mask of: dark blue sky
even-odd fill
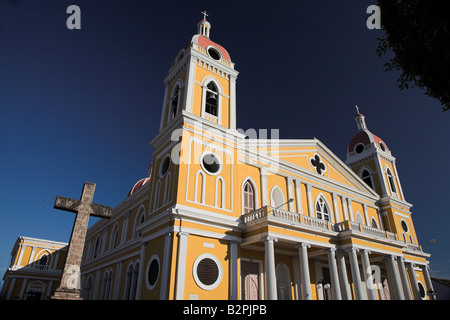
[[[175,57],[196,32],[196,24],[202,18],[201,11],[206,10],[212,25],[211,39],[227,48],[240,73],[237,82],[237,127],[244,129],[280,129],[280,138],[318,138],[344,161],[347,145],[357,131],[354,119],[356,103],[364,115],[369,129],[385,141],[395,157],[406,200],[413,204],[413,219],[421,244],[436,238],[436,243],[424,245],[424,250],[432,254],[431,263],[432,277],[450,278],[448,193],[450,149],[447,140],[450,134],[450,111],[444,114],[439,103],[415,89],[400,91],[395,83],[399,74],[385,72],[383,66],[387,58],[378,58],[375,49],[383,31],[366,29],[367,7],[376,1],[199,1],[25,0],[0,0],[0,137],[1,141],[0,192],[0,276],[8,266],[9,255],[16,238],[20,235],[68,242],[74,219],[73,214],[52,209],[56,195],[79,198],[84,181],[96,182],[97,186],[94,202],[114,207],[123,200],[136,181],[146,176],[152,153],[149,141],[157,134],[164,91],[163,81]],[[66,8],[74,3],[81,8],[81,30],[68,30]]]

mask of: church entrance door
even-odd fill
[[[259,300],[259,264],[255,262],[243,261],[241,263],[241,279],[242,283],[241,284],[242,292],[241,296],[242,300]]]

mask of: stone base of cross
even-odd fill
[[[58,196],[55,201],[54,208],[66,211],[77,213],[70,240],[67,255],[61,279],[60,285],[51,297],[51,299],[60,300],[82,300],[80,295],[81,263],[88,223],[90,215],[102,218],[111,218],[113,208],[92,203],[96,185],[93,183],[85,182],[80,200],[72,199]]]

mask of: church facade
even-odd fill
[[[84,299],[220,299],[243,300],[271,299],[290,300],[344,300],[431,299],[433,290],[427,266],[430,255],[424,252],[418,242],[410,209],[412,205],[405,200],[396,166],[396,160],[385,142],[369,131],[363,115],[357,111],[355,135],[348,145],[346,162],[342,161],[317,139],[286,140],[261,138],[253,131],[242,132],[236,128],[236,82],[238,74],[227,50],[210,39],[211,25],[205,18],[197,24],[198,31],[184,48],[179,51],[164,81],[165,88],[159,132],[150,143],[154,150],[149,173],[133,186],[125,199],[115,208],[111,219],[98,221],[88,229],[81,270],[81,291]]]

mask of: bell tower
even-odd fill
[[[357,113],[355,120],[358,131],[348,145],[346,163],[365,183],[379,194],[380,198],[377,204],[382,217],[382,229],[390,231],[397,234],[397,240],[417,245],[418,242],[413,223],[410,210],[412,205],[405,200],[402,188],[396,166],[396,159],[392,154],[386,143],[380,138],[368,130],[364,115],[359,112],[359,108],[356,106]]]
[[[350,166],[357,175],[362,179],[383,198],[387,196],[400,200],[405,201],[396,166],[396,158],[392,156],[391,152],[386,143],[380,138],[368,130],[364,115],[359,112],[358,106],[356,106],[357,112],[355,119],[358,131],[357,134],[353,137],[348,146],[346,164]]]
[[[234,64],[229,54],[225,48],[210,39],[211,31],[211,23],[206,20],[207,13],[202,11],[203,19],[197,23],[197,32],[185,47],[181,49],[175,58],[167,76],[164,80],[165,91],[160,124],[160,131],[170,125],[174,119],[182,114],[193,117],[197,121],[204,121],[211,123],[219,129],[236,129],[236,81],[238,73],[234,68]]]

